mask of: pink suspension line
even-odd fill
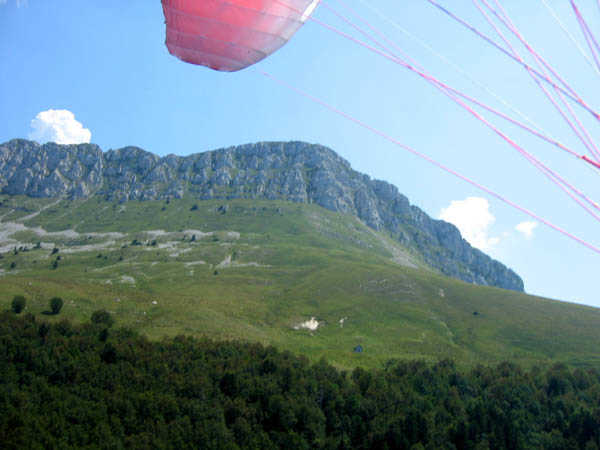
[[[575,46],[581,55],[595,72],[600,76],[600,71],[598,67],[594,63],[573,35],[567,28],[562,21],[554,9],[549,5],[547,0],[540,0],[545,7],[558,25]],[[600,6],[600,0],[598,0],[599,4]]]
[[[600,70],[600,59],[598,55],[600,52],[600,47],[591,30],[587,24],[579,9],[573,0],[570,1],[570,2],[576,16],[579,25],[597,66]]]
[[[584,17],[577,6],[574,0],[571,0],[571,4],[578,18],[587,31],[592,42],[594,46],[598,53],[600,53],[600,45],[599,43]],[[600,7],[600,0],[598,2]]]
[[[566,107],[572,118],[576,123],[581,131],[579,132],[571,120],[548,91],[539,81],[531,70],[527,69],[534,80],[561,116],[593,157],[600,162],[600,152],[592,138],[560,91],[555,87],[556,92],[563,105]],[[527,42],[518,31],[500,4],[498,0],[494,0],[496,4],[501,10],[503,18],[488,4],[486,0],[482,0],[485,5],[523,44],[534,57],[539,65],[545,78],[550,79],[544,68],[545,66],[564,85],[573,93],[575,93],[570,87],[556,72]],[[515,59],[520,62],[525,66],[524,61],[496,26],[487,15],[480,7],[475,0],[473,0],[474,3],[489,23],[510,49]]]
[[[430,75],[416,71],[412,68],[409,68],[423,77],[451,99],[460,105],[491,129],[514,148],[532,164],[571,198],[596,219],[600,221],[600,217],[591,210],[571,193],[568,189],[575,193],[585,201],[595,208],[600,210],[600,206],[575,187],[569,183],[563,178],[542,163],[508,137],[479,114],[455,96],[455,94],[499,115],[512,123],[516,123],[524,129],[529,130],[535,135],[540,135],[535,131],[511,118],[484,105],[479,102],[441,82]],[[406,67],[408,65],[403,62],[391,51],[346,18],[331,8],[327,8],[332,11],[345,22],[360,32],[385,50],[397,59],[396,63]],[[514,53],[516,52],[498,29],[494,25],[492,21],[491,23]],[[576,155],[580,158],[583,159],[580,155]],[[534,77],[535,81],[540,82]],[[341,0],[338,1],[343,4]],[[486,17],[485,13],[481,11]]]
[[[382,39],[411,64],[415,67],[422,71],[425,71],[423,67],[419,65],[416,61],[403,51],[396,43],[392,41],[380,31],[361,16],[343,0],[337,0],[337,2],[350,12],[369,28],[374,33]],[[354,24],[348,19],[329,6],[323,1],[321,4],[340,19],[358,31],[372,41],[380,45],[372,36],[365,32]],[[392,55],[397,59],[400,59],[396,54]],[[391,53],[389,49],[383,49],[390,53]]]
[[[531,67],[522,59],[515,55],[515,51],[514,49],[504,36],[482,10],[475,0],[472,0],[474,4],[485,17],[490,24],[505,43],[512,51],[511,53],[490,39],[489,42],[508,56],[529,70],[532,70],[535,75],[546,80],[551,80],[547,74],[542,74]],[[427,0],[429,1],[456,20],[473,31],[481,37],[487,40],[488,37],[479,32],[477,29],[448,11],[440,5],[432,0]],[[581,100],[581,99],[577,94],[551,67],[547,67],[571,95]],[[508,21],[512,24],[505,14],[504,10],[502,10],[506,19],[499,16],[498,12],[493,9],[485,0],[482,0],[486,7],[503,22],[508,29],[514,33],[513,29],[506,23]],[[538,56],[533,49],[530,48],[527,43],[522,41],[531,53]],[[498,2],[495,3],[501,8]]]
[[[587,130],[583,125],[569,104],[564,98],[561,92],[555,89],[558,96],[571,115],[573,119],[579,127],[579,131],[558,103],[534,74],[529,69],[528,72],[558,112],[594,158],[600,162],[600,152]],[[484,4],[502,23],[506,27],[522,42],[542,67],[540,69],[544,75],[548,77],[544,67],[548,66],[545,62],[532,48],[523,38],[497,0],[493,0],[500,7],[504,17],[502,17],[488,4],[486,0],[481,0]],[[523,59],[506,38],[477,2],[477,0],[472,1],[487,21],[501,38],[510,50],[514,57],[523,62]]]
[[[489,4],[486,0],[481,0],[491,12],[505,25],[507,29],[513,33],[542,66],[546,68],[566,89],[574,95],[578,96],[574,90],[559,74],[541,55],[539,55],[525,39],[511,20],[505,10],[500,3],[499,0],[494,0],[494,2],[501,13],[501,15],[493,8]],[[545,73],[543,74],[547,77],[549,76]]]
[[[539,138],[563,150],[580,159],[583,159],[581,155],[554,139],[550,138],[528,126],[493,108],[458,90],[453,88],[430,75],[413,60],[410,57],[411,64],[406,63],[384,46],[384,50],[394,58],[386,57],[408,69],[427,79],[428,82],[433,83],[494,114],[513,124],[525,130]],[[332,12],[339,18],[376,43],[378,46],[383,47],[380,43],[336,11],[322,3],[322,5]],[[377,35],[382,35],[382,33],[370,26],[369,26]],[[389,42],[395,49],[399,49],[396,44]],[[360,21],[367,22],[359,16]],[[339,3],[344,4],[341,0],[338,0]],[[359,42],[363,46],[367,44]]]
[[[346,18],[338,13],[335,14],[354,28],[365,34],[380,47],[385,48],[385,52],[380,51],[366,43],[358,40],[331,26],[323,23],[317,19],[314,19],[316,22],[362,46],[414,72],[438,89],[444,94],[461,106],[483,123],[491,129],[523,156],[572,199],[597,220],[600,221],[600,217],[591,210],[571,193],[567,188],[574,192],[585,201],[595,208],[600,210],[600,206],[575,187],[569,183],[526,151],[483,117],[451,93],[454,89],[424,72],[420,71],[393,55],[393,53],[382,44],[362,30]]]
[[[586,161],[592,165],[600,169],[600,164],[590,159],[586,156],[584,156],[586,155],[582,156],[582,159]]]
[[[449,91],[493,114],[519,127],[550,144],[553,145],[579,159],[584,159],[583,156],[574,151],[558,141],[549,137],[534,129],[514,119],[498,110],[491,107],[462,92],[447,85],[442,86]],[[364,23],[375,33],[383,39],[396,50],[402,53],[410,62],[413,66],[424,72],[426,71],[413,60],[402,52],[398,45],[391,41],[381,32],[371,25],[342,0],[336,0],[354,14],[360,21]],[[356,28],[348,19],[338,13],[333,9],[323,3],[321,4],[333,13],[339,18],[345,22]],[[371,36],[367,35],[371,41],[373,40]],[[364,35],[364,31],[359,31]],[[390,52],[388,48],[384,50]],[[401,59],[394,54],[397,59]]]
[[[503,18],[500,17],[494,9],[490,7],[486,0],[481,0],[499,19],[523,44],[534,57],[539,65],[540,63],[546,68],[566,86],[566,83],[552,68],[529,44],[523,37],[514,24],[510,19],[508,15],[498,0],[493,0],[501,11]],[[593,139],[587,130],[583,125],[569,104],[558,90],[557,94],[579,127],[584,136],[575,130],[571,122],[566,118],[564,113],[559,109],[561,114],[569,124],[573,130],[593,156],[600,162],[600,152]],[[544,75],[548,76],[543,67],[541,69]],[[558,108],[561,108],[555,102],[551,102]],[[520,55],[514,54],[518,57]]]
[[[529,210],[517,204],[486,187],[467,177],[449,168],[426,155],[410,147],[403,144],[394,138],[379,130],[314,96],[283,81],[266,72],[259,71],[263,76],[296,93],[322,106],[340,116],[362,127],[394,144],[403,149],[427,161],[431,164],[457,177],[473,186],[529,216],[595,252],[600,254],[600,248],[595,246],[541,217]]]
[[[404,34],[465,77],[474,84],[489,94],[522,119],[531,126],[527,128],[535,130],[535,134],[542,139],[553,144],[557,143],[559,148],[562,148],[580,158],[580,156],[569,149],[564,148],[565,146],[557,142],[555,138],[549,139],[550,134],[503,98],[475,79],[458,66],[436,51],[430,46],[412,34],[372,5],[368,0],[358,0],[365,6],[376,14],[383,20],[389,23]],[[579,45],[565,28],[558,18],[553,10],[547,5],[546,0],[541,0],[567,34],[583,55],[587,62],[591,64],[592,69],[600,75],[600,71],[595,67],[593,63],[581,49]],[[500,113],[480,103],[479,106],[497,115]],[[516,125],[520,127],[520,124],[505,115],[499,115],[506,120],[511,121]],[[358,15],[348,6],[345,6],[356,16]],[[364,18],[358,16],[359,21],[366,22]],[[339,4],[346,5],[342,0],[337,0]],[[375,30],[380,36],[382,33]],[[596,170],[598,169],[590,167],[590,169]],[[469,102],[473,103],[472,98]],[[369,25],[369,28],[374,28]]]
[[[595,208],[600,210],[600,206],[575,187],[569,183],[563,178],[555,172],[546,166],[512,140],[473,109],[457,98],[451,95],[447,95],[452,99],[462,106],[468,111],[502,138],[506,142],[510,145],[546,176],[549,180],[555,184],[573,200],[587,212],[597,220],[600,221],[600,217],[585,205],[583,202],[573,195],[572,191]]]
[[[569,191],[572,191],[595,208],[600,210],[600,205],[589,198],[577,188],[569,183],[563,178],[555,172],[546,166],[525,150],[488,121],[473,109],[460,100],[449,96],[497,134],[544,174],[549,180],[555,184],[573,200],[597,220],[600,221],[600,217],[590,209]]]
[[[519,146],[512,140],[470,107],[446,90],[451,88],[438,80],[418,70],[412,66],[402,61],[390,53],[382,51],[339,30],[311,16],[311,19],[322,26],[388,59],[411,70],[432,84],[443,93],[463,107],[487,126],[491,129],[523,156],[572,199],[597,220],[600,221],[600,217],[591,210],[570,192],[568,189],[574,192],[585,201],[595,208],[600,209],[599,205],[538,160],[532,155]],[[293,10],[294,8],[281,2],[280,0],[275,1]],[[373,38],[369,38],[376,42],[380,47],[384,48],[386,47]],[[358,28],[351,22],[345,18],[343,19],[353,27]]]
[[[600,121],[600,113],[597,112],[588,105],[577,95],[573,95],[564,88],[558,85],[549,78],[544,76],[538,71],[529,65],[519,60],[512,55],[508,51],[498,44],[492,39],[477,29],[442,6],[434,0],[425,0],[468,29],[510,58],[514,60],[527,69],[531,70],[539,78],[546,83],[559,90],[570,99],[578,104],[587,111],[595,118]]]

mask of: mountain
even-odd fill
[[[446,275],[471,283],[523,291],[523,280],[510,269],[469,245],[452,224],[431,218],[415,206],[392,185],[384,181],[373,179],[352,169],[347,161],[326,147],[300,142],[265,142],[194,154],[186,157],[171,155],[162,158],[136,147],[130,147],[104,152],[94,144],[60,145],[52,143],[41,145],[31,141],[16,139],[0,145],[0,188],[2,193],[10,196],[21,195],[37,198],[55,198],[82,199],[98,196],[108,201],[157,200],[191,198],[201,200],[230,199],[280,200],[297,203],[315,204],[332,211],[356,217],[373,230],[386,233],[428,266]]]
[[[339,368],[380,367],[391,358],[435,360],[450,358],[467,367],[509,360],[527,367],[557,362],[600,368],[596,343],[600,340],[600,309],[530,296],[518,291],[478,285],[445,276],[428,261],[445,261],[464,275],[478,269],[461,263],[449,247],[442,247],[440,236],[451,233],[464,254],[485,257],[469,247],[451,225],[430,219],[387,184],[356,173],[342,159],[323,147],[297,143],[252,145],[179,158],[172,156],[162,158],[131,148],[103,153],[96,146],[42,146],[26,141],[12,141],[0,147],[0,309],[9,309],[14,295],[26,297],[25,313],[56,324],[59,333],[63,318],[86,324],[93,312],[103,308],[113,316],[119,326],[125,326],[155,340],[181,334],[260,343],[299,353],[314,361],[324,358]],[[58,295],[65,303],[59,315],[49,314],[49,300]],[[367,220],[378,216],[380,223]]]

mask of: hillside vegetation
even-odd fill
[[[26,296],[26,312],[38,315],[48,311],[48,299],[57,296],[65,300],[59,316],[46,316],[50,321],[66,317],[77,322],[86,321],[94,310],[102,308],[112,312],[119,325],[125,325],[153,339],[181,334],[272,344],[302,354],[314,361],[323,357],[339,368],[379,367],[390,358],[420,358],[431,361],[453,357],[461,367],[509,360],[526,365],[559,361],[574,365],[599,366],[596,344],[600,338],[600,309],[543,299],[508,290],[472,285],[443,276],[426,267],[419,257],[382,233],[373,230],[352,217],[307,204],[250,200],[212,201],[181,200],[112,202],[95,197],[75,201],[4,196],[0,208],[0,268],[0,307],[8,309],[14,295]],[[352,351],[361,344],[363,353]]]
[[[235,199],[276,200],[318,205],[330,211],[346,214],[357,218],[374,230],[389,233],[396,241],[418,253],[427,265],[446,275],[471,283],[504,288],[524,292],[523,281],[516,273],[469,244],[453,224],[431,218],[399,192],[398,188],[382,180],[376,180],[351,168],[350,164],[332,150],[320,145],[301,142],[261,142],[182,156],[170,155],[160,157],[137,147],[128,147],[104,152],[94,144],[62,145],[15,139],[0,145],[0,190],[2,194],[40,198],[61,198],[84,199],[96,196],[115,202],[162,200],[186,198],[201,200]]]
[[[341,372],[322,361],[310,365],[307,359],[261,345],[193,339],[182,337],[151,343],[128,330],[107,328],[107,320],[97,319],[76,328],[65,320],[51,326],[29,314],[21,319],[10,313],[1,313],[0,324],[0,441],[5,449],[38,448],[81,448],[324,449],[578,449],[598,450],[600,442],[600,373],[595,370],[569,369],[562,365],[527,371],[509,363],[460,371],[448,359],[437,363],[391,361],[381,370]]]

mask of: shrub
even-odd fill
[[[62,298],[58,297],[53,297],[50,301],[50,306],[52,314],[59,314],[63,306],[63,302]]]
[[[108,327],[112,326],[114,324],[114,320],[110,313],[103,309],[102,310],[98,310],[93,312],[91,317],[91,321],[96,324],[102,324],[107,326]]]
[[[11,305],[12,311],[17,314],[21,313],[25,307],[26,303],[26,300],[24,296],[20,295],[16,295],[13,299]]]
[[[43,338],[47,336],[50,330],[50,325],[45,322],[44,322],[42,323],[41,323],[38,329],[38,335]]]

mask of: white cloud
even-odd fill
[[[49,110],[40,112],[31,122],[31,126],[32,130],[29,134],[29,138],[37,141],[41,143],[50,142],[54,142],[58,144],[70,144],[89,143],[91,139],[91,133],[89,129],[84,128],[82,124],[76,120],[74,114],[67,110],[55,110],[51,109]]]
[[[521,233],[528,239],[534,238],[533,237],[533,233],[535,228],[537,228],[538,224],[537,222],[530,221],[527,221],[520,223],[514,228]]]
[[[476,197],[469,197],[464,200],[453,200],[448,207],[442,209],[440,213],[439,218],[453,224],[458,228],[462,235],[472,246],[484,251],[488,251],[500,242],[500,237],[493,237],[489,235],[489,230],[495,221],[495,217],[491,213],[489,209],[489,203],[486,198]]]

